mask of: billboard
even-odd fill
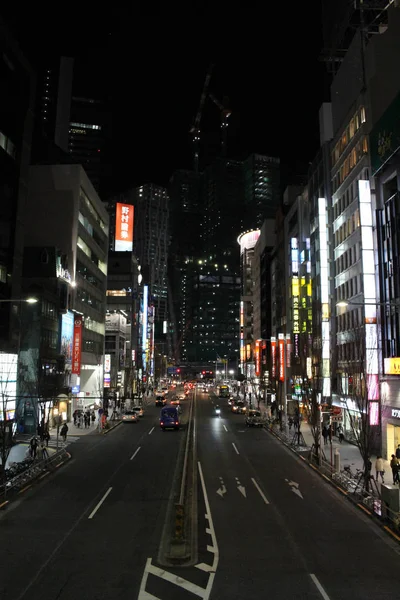
[[[65,358],[65,365],[67,370],[71,370],[72,366],[73,343],[74,327],[74,314],[70,311],[66,312],[68,313],[62,315],[61,328],[61,353]]]
[[[134,208],[135,206],[121,203],[117,203],[116,206],[115,240],[115,251],[132,251],[133,245]]]
[[[255,357],[255,377],[259,377],[261,373],[261,345],[262,339],[261,341],[260,339],[255,341],[255,349],[254,353]]]
[[[73,343],[73,351],[72,370],[72,374],[80,375],[81,367],[82,338],[82,316],[75,313],[74,318]]]

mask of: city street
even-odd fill
[[[198,474],[198,550],[192,567],[163,567],[158,561],[166,512],[180,444],[186,432],[161,432],[158,426],[159,410],[150,405],[139,423],[121,425],[105,437],[85,436],[70,447],[74,459],[47,481],[34,489],[0,516],[3,548],[0,583],[0,599],[5,600],[96,600],[120,598],[136,600],[190,600],[197,597],[205,600],[287,598],[335,600],[366,599],[392,599],[398,596],[398,575],[400,546],[396,544],[264,429],[245,428],[243,415],[232,414],[226,400],[217,400],[222,409],[221,417],[213,416],[213,403],[208,394],[196,394],[195,429],[198,451],[196,463]],[[188,400],[183,411],[187,414]]]

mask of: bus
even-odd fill
[[[220,385],[218,388],[218,397],[223,398],[228,398],[230,397],[230,393],[229,388],[227,385]]]

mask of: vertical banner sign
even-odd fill
[[[261,340],[256,340],[255,343],[255,377],[259,377],[261,373],[261,350],[260,346],[261,344]]]
[[[284,381],[285,377],[285,364],[284,347],[285,345],[284,334],[278,334],[279,354],[279,379],[280,381]]]
[[[74,324],[73,347],[72,374],[80,375],[81,367],[81,360],[82,338],[82,316],[75,314],[74,317]]]
[[[133,245],[133,236],[134,214],[134,206],[120,203],[116,203],[116,215],[115,238],[115,251],[132,251]]]
[[[289,368],[291,367],[291,357],[292,349],[291,338],[290,334],[286,334],[286,367]]]
[[[276,378],[276,339],[275,337],[271,337],[271,376],[272,378]]]

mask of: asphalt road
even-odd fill
[[[399,547],[265,430],[245,429],[243,416],[232,414],[226,400],[217,401],[222,408],[222,418],[213,415],[211,398],[205,394],[197,394],[196,422],[198,485],[198,553],[194,567],[163,567],[158,561],[166,513],[177,459],[184,432],[161,432],[158,426],[159,409],[150,406],[138,424],[121,425],[106,436],[85,436],[71,446],[72,461],[24,496],[0,516],[2,555],[0,563],[0,600],[111,600],[115,599],[150,600],[191,600],[272,599],[375,600],[399,598]]]

